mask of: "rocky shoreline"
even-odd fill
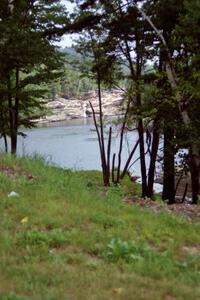
[[[46,105],[47,109],[51,112],[47,116],[34,120],[35,123],[40,124],[57,122],[64,121],[72,119],[84,117],[88,117],[92,116],[92,111],[90,107],[89,102],[91,102],[96,114],[99,114],[99,110],[98,99],[97,91],[93,91],[86,93],[82,94],[79,99],[69,98],[65,97],[65,95],[60,96],[56,96],[55,101],[49,101]],[[113,116],[120,115],[122,112],[123,96],[123,92],[120,90],[114,90],[108,91],[104,90],[102,93],[102,108],[104,116]]]

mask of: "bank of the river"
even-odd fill
[[[84,171],[74,172],[47,166],[39,159],[33,159],[21,158],[15,159],[5,155],[0,155],[0,209],[1,213],[0,224],[0,299],[24,300],[29,299],[45,300],[76,299],[109,299],[165,300],[172,299],[186,300],[191,299],[196,300],[200,298],[200,292],[199,288],[200,274],[199,248],[200,242],[200,224],[192,224],[185,219],[172,215],[161,209],[157,211],[145,210],[133,205],[128,205],[122,201],[125,195],[138,192],[138,185],[125,181],[122,185],[117,187],[103,188],[101,184],[101,173],[96,171]]]
[[[91,102],[96,113],[99,114],[99,105],[97,91],[92,91],[87,93],[82,94],[79,98],[66,98],[65,95],[60,96],[58,95],[56,96],[54,101],[49,101],[46,105],[49,111],[49,114],[39,119],[33,120],[37,124],[45,124],[64,121],[83,117],[86,118],[92,116],[91,106],[90,108],[89,102]],[[108,91],[103,89],[102,94],[102,110],[104,116],[116,116],[122,113],[123,96],[121,90],[112,90]]]

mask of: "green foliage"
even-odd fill
[[[18,237],[20,245],[27,246],[34,246],[46,245],[49,247],[59,247],[66,243],[68,241],[68,237],[67,237],[65,232],[58,228],[59,229],[54,229],[50,231],[27,231],[22,234]]]
[[[90,57],[85,56],[79,53],[77,49],[73,47],[68,47],[59,50],[63,55],[64,60],[62,66],[63,72],[61,76],[55,81],[53,81],[47,84],[48,90],[47,94],[49,99],[55,100],[55,95],[59,95],[64,98],[68,99],[69,98],[75,98],[84,97],[88,92],[96,90],[97,86],[93,78],[91,71],[91,61]]]
[[[91,221],[93,221],[95,223],[100,224],[105,228],[115,227],[119,226],[120,227],[124,227],[125,225],[124,221],[123,220],[119,218],[115,218],[109,215],[100,212],[95,215],[91,217]]]
[[[44,108],[45,101],[43,100],[47,91],[47,83],[61,76],[63,61],[62,55],[50,41],[48,37],[47,31],[57,26],[63,26],[66,19],[64,8],[58,1],[51,1],[47,3],[42,1],[33,2],[30,6],[27,1],[21,0],[13,3],[10,7],[9,3],[5,1],[0,11],[0,37],[1,41],[0,46],[0,75],[1,79],[0,90],[0,111],[2,122],[0,129],[0,134],[11,136],[12,153],[16,152],[17,137],[19,126],[29,127],[33,126],[32,119],[37,118],[45,113]]]
[[[19,296],[13,293],[6,294],[4,293],[0,295],[0,300],[25,300],[26,298]]]
[[[134,263],[148,257],[149,259],[151,256],[151,260],[155,255],[155,254],[152,250],[147,244],[141,243],[123,241],[120,239],[112,239],[109,244],[108,244],[104,254],[111,262],[116,262],[122,259],[123,260],[128,263]]]
[[[190,255],[177,261],[173,260],[172,252],[169,250],[164,251],[161,255],[149,246],[146,242],[138,241],[124,241],[118,238],[116,238],[111,240],[103,254],[103,256],[107,258],[109,262],[115,263],[119,262],[122,263],[123,261],[129,264],[134,266],[136,269],[144,274],[148,274],[148,272],[152,272],[153,276],[157,277],[159,273],[162,269],[166,275],[173,271],[174,273],[179,272],[184,270],[198,272],[199,268],[200,257],[198,254],[194,255]],[[146,266],[146,270],[144,270],[144,266]],[[149,270],[152,268],[152,271]]]

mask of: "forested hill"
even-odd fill
[[[86,93],[90,91],[94,91],[96,88],[96,82],[88,75],[89,65],[89,59],[85,58],[72,47],[68,47],[59,50],[63,53],[66,54],[64,67],[64,71],[62,75],[59,80],[54,81],[50,82],[49,86],[48,99],[54,101],[57,95],[66,98],[79,98],[81,93]]]
[[[83,56],[74,49],[76,48],[70,47],[64,47],[66,48],[61,48],[60,52],[61,50],[61,52],[66,54],[66,57],[70,59],[71,60],[80,60],[81,62],[82,57]]]
[[[91,72],[91,57],[82,54],[76,51],[76,49],[72,47],[67,47],[59,49],[61,53],[65,54],[65,59],[64,72],[60,79],[55,81],[50,82],[49,86],[48,99],[54,101],[57,95],[66,98],[80,98],[81,94],[91,92],[97,90],[97,85],[94,76]],[[120,67],[123,74],[128,76],[128,70],[126,65],[122,64],[118,67]],[[124,87],[126,84],[126,76],[118,80],[119,86]],[[108,85],[103,82],[102,81],[101,85],[103,89],[109,90]]]

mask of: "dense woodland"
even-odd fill
[[[95,81],[85,72],[86,67],[88,70],[88,65],[90,60],[89,57],[85,57],[85,56],[78,53],[76,49],[72,47],[66,47],[58,50],[63,54],[64,58],[63,71],[62,76],[55,81],[55,80],[48,83],[48,92],[47,96],[49,100],[55,100],[56,95],[66,98],[79,98],[82,94],[87,92],[96,90],[97,86]]]
[[[96,0],[76,1],[75,9],[73,13],[68,12],[66,6],[58,0],[1,0],[0,6],[0,133],[7,149],[7,135],[11,140],[11,152],[15,155],[17,147],[17,136],[22,133],[20,128],[33,126],[31,120],[41,114],[48,94],[54,95],[58,86],[61,93],[72,95],[77,91],[73,84],[73,76],[79,76],[81,85],[80,90],[87,90],[95,87],[98,91],[100,114],[99,122],[93,110],[94,121],[98,136],[102,165],[103,185],[118,184],[123,177],[134,154],[135,147],[139,146],[143,197],[152,197],[156,163],[158,159],[163,166],[163,191],[162,198],[172,204],[175,200],[175,181],[177,166],[176,158],[179,154],[178,164],[182,174],[185,172],[191,175],[192,195],[193,204],[198,202],[200,191],[200,125],[199,121],[200,77],[200,0],[148,0],[144,1],[108,0]],[[119,152],[110,157],[110,149],[112,145],[112,128],[110,127],[108,144],[104,142],[105,137],[101,103],[101,90],[106,87],[123,89],[124,95],[124,116],[121,121],[121,138]],[[78,33],[79,37],[75,45],[75,49],[82,57],[79,62],[71,61],[53,44],[65,34]],[[123,170],[121,163],[121,154],[125,130],[136,130],[138,134],[138,142],[132,149],[129,160]],[[146,159],[147,152],[150,156],[150,162],[148,166]],[[159,146],[161,140],[163,145],[161,156]]]

